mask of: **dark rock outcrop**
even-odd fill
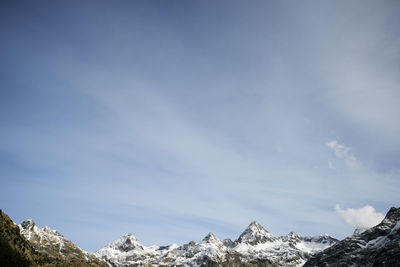
[[[55,257],[53,253],[46,253],[46,250],[39,249],[38,244],[30,242],[21,234],[20,229],[7,215],[0,210],[0,267],[34,267],[38,266],[55,267],[65,267],[69,266],[80,267],[107,267],[106,263],[96,258],[91,261],[85,258],[79,259],[66,259],[60,255]],[[33,231],[35,224],[32,220],[27,220],[20,226],[24,229]]]
[[[321,252],[316,254],[309,260],[305,263],[304,267],[312,267],[316,266],[320,267],[327,266],[366,266],[370,267],[387,266],[400,266],[400,208],[396,208],[392,207],[389,211],[384,219],[381,223],[374,227],[347,238]]]

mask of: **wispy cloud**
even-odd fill
[[[100,231],[116,238],[127,230],[142,235],[141,242],[168,243],[197,239],[205,228],[222,226],[219,234],[231,234],[231,224],[239,232],[254,218],[278,235],[293,230],[308,235],[326,231],[341,239],[346,232],[345,224],[334,225],[332,207],[339,199],[345,203],[360,203],[367,195],[370,202],[389,206],[399,202],[397,173],[400,144],[398,63],[400,32],[396,23],[400,6],[394,3],[315,3],[307,5],[276,4],[264,2],[228,5],[203,0],[195,9],[191,3],[170,7],[140,1],[125,5],[80,5],[78,13],[52,4],[42,8],[11,4],[0,18],[2,28],[9,37],[2,43],[0,68],[5,90],[0,90],[0,186],[5,189],[0,201],[19,220],[29,216],[47,223],[58,219],[60,232],[71,232],[71,226],[64,217],[68,208],[68,216],[99,224],[98,232],[80,231],[75,240],[86,249],[98,248],[111,239],[92,238]],[[389,171],[376,173],[372,163],[382,162],[380,169]],[[114,212],[112,216],[105,216],[103,207]],[[164,232],[151,231],[157,223]],[[345,143],[336,140],[328,136],[340,136]],[[111,227],[119,220],[124,227]],[[42,210],[55,210],[50,215]],[[29,29],[20,25],[32,25]],[[106,10],[107,14],[98,18]]]
[[[334,140],[327,143],[327,145],[334,151],[336,156],[341,159],[343,159],[346,164],[347,165],[352,168],[357,168],[362,166],[360,162],[358,161],[354,155],[350,153],[350,148],[346,147],[344,144],[340,144],[338,141]],[[329,168],[333,167],[332,163],[329,162]]]
[[[356,209],[351,208],[343,209],[337,204],[335,207],[335,212],[348,224],[356,228],[370,228],[376,225],[382,221],[384,217],[384,215],[375,211],[373,207],[369,205]]]
[[[329,159],[328,162],[328,168],[331,169],[335,169],[335,168],[331,161]]]

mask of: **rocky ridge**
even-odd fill
[[[321,267],[326,266],[360,266],[364,267],[385,266],[400,266],[400,208],[392,207],[389,211],[382,222],[376,226],[366,230],[357,231],[351,236],[337,243],[323,251],[314,255],[311,259],[306,262],[305,267],[310,267],[317,266]]]
[[[41,263],[45,262],[45,257],[39,254],[27,240],[22,236],[20,234],[18,226],[3,212],[0,209],[0,266],[34,266],[36,261]]]
[[[310,258],[313,253],[318,252],[336,243],[337,240],[327,235],[323,235],[316,237],[301,237],[292,232],[286,236],[280,237],[276,237],[270,233],[257,222],[252,222],[235,241],[227,239],[222,242],[211,232],[202,240],[198,242],[190,242],[181,246],[174,244],[165,247],[153,246],[149,247],[143,246],[131,233],[111,243],[93,254],[104,260],[111,266],[119,267],[138,266],[301,266]]]
[[[68,240],[62,235],[55,230],[52,229],[47,226],[40,228],[37,226],[33,220],[24,220],[18,227],[20,228],[20,232],[33,246],[37,251],[46,255],[52,259],[58,259],[74,261],[80,261],[95,262],[99,263],[97,257],[83,250]]]
[[[221,241],[211,232],[199,242],[190,242],[181,246],[174,244],[167,246],[144,246],[131,234],[126,235],[94,253],[85,252],[56,231],[46,227],[40,228],[31,220],[26,220],[18,226],[5,214],[0,209],[0,266],[57,266],[61,267],[68,266],[94,267],[110,265],[115,267],[142,266],[206,266],[210,267],[290,266],[344,266],[400,266],[400,208],[391,208],[382,222],[378,225],[369,229],[357,229],[352,236],[340,241],[333,238],[328,235],[322,235],[314,237],[302,237],[293,232],[286,236],[276,237],[269,232],[256,222],[252,222],[235,241],[228,239]]]
[[[22,226],[18,226],[4,213],[0,209],[0,267],[34,267],[38,266],[45,267],[107,267],[106,263],[94,257],[90,259],[75,256],[70,256],[65,248],[71,246],[76,246],[55,231],[47,227],[41,229],[36,227],[33,221],[25,221]],[[45,249],[39,249],[36,239],[43,240],[47,240],[42,242],[47,244]],[[29,236],[30,241],[21,233],[20,228],[24,229],[25,234]],[[54,244],[55,238],[60,244],[60,240],[63,244],[61,247]],[[59,249],[59,253],[52,253],[55,249]]]

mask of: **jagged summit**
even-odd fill
[[[400,208],[392,207],[388,212],[385,217],[384,222],[385,220],[394,221],[400,221]]]
[[[245,231],[250,232],[256,233],[265,232],[269,233],[262,225],[255,221],[254,221],[249,224],[249,225],[245,230]]]
[[[254,229],[265,230],[263,226],[256,221],[252,221],[247,228],[248,229]]]
[[[24,229],[34,229],[32,228],[36,225],[35,223],[32,219],[28,219],[26,220],[21,223],[21,227]]]
[[[238,243],[245,243],[253,245],[266,242],[269,241],[275,241],[278,239],[270,233],[262,226],[258,223],[259,222],[254,221],[250,223],[250,224],[235,242]]]
[[[204,237],[202,241],[204,242],[213,243],[222,243],[215,235],[215,234],[211,232],[206,236]]]
[[[0,266],[36,266],[33,262],[42,262],[45,260],[44,255],[38,254],[35,249],[20,233],[18,226],[11,220],[9,216],[0,209]]]
[[[132,233],[128,233],[123,236],[123,237],[128,238],[132,238],[136,239],[136,238]]]
[[[109,244],[110,245],[114,244],[118,244],[132,241],[137,241],[136,237],[131,233],[128,233],[124,235],[118,239]]]
[[[130,243],[133,242],[139,242],[135,236],[131,233],[128,233],[126,234],[118,240],[120,240],[122,242],[126,242]]]
[[[280,238],[281,240],[289,242],[296,243],[301,241],[301,237],[294,232],[293,231],[291,232],[287,235]]]
[[[98,259],[90,253],[83,250],[68,240],[62,235],[56,231],[45,225],[43,228],[38,227],[32,219],[24,220],[19,226],[20,234],[24,236],[27,241],[35,248],[35,250],[47,256],[48,260],[51,261],[64,260],[78,262],[90,262],[97,266],[97,264],[102,265]]]
[[[153,246],[147,247],[141,244],[131,232],[116,240],[104,247],[100,249],[94,253],[97,257],[106,260],[110,266],[144,266],[144,264],[155,264],[161,260],[161,256],[167,257],[170,251],[177,248],[178,246],[174,244],[167,246]]]
[[[121,251],[125,251],[135,250],[137,249],[144,250],[144,246],[140,243],[132,233],[129,233],[111,243],[107,246]]]
[[[40,244],[41,243],[49,245],[53,243],[57,243],[58,245],[62,247],[65,238],[59,233],[55,230],[54,230],[47,226],[45,226],[42,228],[38,227],[32,219],[28,219],[28,220],[23,221],[19,226],[21,233],[29,240],[35,241],[38,240]]]
[[[291,232],[286,236],[291,239],[296,239],[300,237],[296,234],[296,233],[292,231],[293,232]]]
[[[38,227],[35,222],[31,219],[26,219],[28,220],[24,220],[19,226],[21,231],[26,232],[32,231],[39,235],[40,232],[44,232],[55,235],[62,236],[62,235],[55,230],[45,225],[43,228]],[[32,237],[30,235],[28,239]]]
[[[399,262],[400,250],[400,208],[391,208],[381,223],[356,235],[351,236],[320,252],[314,255],[304,266],[389,266],[400,266]]]

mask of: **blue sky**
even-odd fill
[[[177,243],[199,240],[211,230],[220,238],[236,238],[252,220],[256,220],[275,235],[284,235],[291,231],[304,235],[327,233],[342,238],[352,233],[354,225],[342,218],[348,208],[366,210],[384,214],[392,206],[399,206],[400,170],[400,29],[400,1],[100,1],[2,1],[0,5],[0,162],[1,208],[17,222],[32,217],[40,227],[48,224],[87,251],[94,251],[130,231],[145,245]]]

